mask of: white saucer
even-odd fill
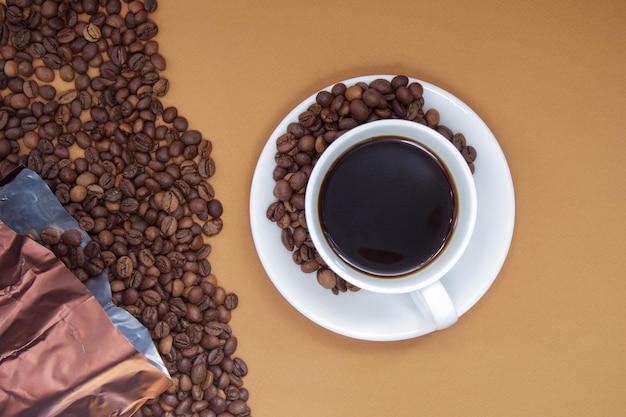
[[[288,124],[298,120],[298,115],[315,102],[316,92],[290,112],[275,129],[263,149],[255,170],[251,186],[250,207],[251,229],[258,256],[274,285],[286,300],[302,314],[319,325],[336,333],[358,339],[380,341],[402,340],[417,337],[434,331],[434,325],[423,316],[413,303],[409,295],[383,295],[365,291],[341,293],[336,295],[318,285],[315,274],[305,274],[293,263],[290,252],[282,245],[279,228],[266,218],[266,209],[274,201],[272,173],[275,167],[276,139],[286,131]],[[459,99],[438,87],[420,80],[410,79],[421,83],[424,88],[425,109],[434,108],[440,112],[442,124],[465,135],[468,143],[477,149],[475,179],[478,198],[478,216],[474,234],[467,250],[457,265],[442,280],[461,317],[484,295],[496,278],[507,256],[513,233],[515,213],[515,200],[512,179],[506,159],[495,137],[478,115]],[[387,75],[372,75],[343,81],[348,87],[360,81],[368,83],[378,78],[392,79]]]

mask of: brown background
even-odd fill
[[[626,414],[626,320],[623,307],[626,288],[626,196],[624,157],[626,153],[626,3],[620,0],[503,2],[499,1],[314,1],[213,1],[161,2],[154,18],[161,28],[157,39],[169,64],[164,74],[171,82],[165,103],[176,105],[193,127],[212,139],[218,171],[212,182],[225,207],[223,233],[212,240],[211,264],[222,286],[240,295],[240,304],[231,323],[239,340],[239,353],[251,369],[245,380],[254,416],[419,416],[617,416]],[[467,102],[492,129],[508,160],[515,185],[517,218],[511,250],[499,277],[484,298],[450,329],[411,340],[383,343],[359,341],[336,335],[307,320],[280,296],[260,264],[250,235],[248,202],[251,179],[260,151],[276,125],[297,103],[329,84],[356,76],[381,73],[403,74],[436,84]]]

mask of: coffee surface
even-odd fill
[[[346,152],[330,169],[322,185],[320,196],[320,219],[326,238],[339,256],[354,267],[376,275],[389,276],[400,275],[423,267],[439,253],[450,235],[456,212],[453,187],[446,171],[437,158],[424,148],[401,138],[381,137],[368,141]]]

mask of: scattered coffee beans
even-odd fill
[[[73,229],[65,230],[65,231],[53,226],[42,229],[38,236],[28,236],[50,250],[69,269],[70,269],[79,280],[84,281],[89,278],[101,274],[104,269],[104,262],[100,256],[99,245],[95,242],[90,242],[83,246],[83,237],[80,231]]]
[[[107,268],[114,302],[127,310],[148,327],[174,383],[168,391],[141,407],[137,417],[184,416],[197,417],[250,416],[249,393],[242,383],[249,369],[242,359],[235,356],[238,342],[230,326],[231,313],[238,306],[238,297],[220,286],[207,258],[211,251],[210,238],[223,230],[222,207],[209,181],[217,168],[211,154],[212,144],[174,108],[160,101],[169,90],[169,82],[159,73],[167,67],[156,40],[158,28],[149,15],[158,9],[158,0],[31,0],[0,3],[0,178],[21,164],[38,173],[91,239],[86,245],[77,230],[44,229],[37,237],[83,281]]]
[[[317,159],[332,142],[345,132],[359,125],[380,119],[399,118],[430,126],[451,141],[463,156],[473,173],[476,149],[467,144],[463,133],[453,133],[447,126],[440,124],[440,113],[435,109],[424,110],[423,86],[417,82],[411,82],[407,76],[398,75],[390,79],[376,79],[369,83],[359,82],[349,87],[340,82],[327,91],[320,91],[316,96],[316,101],[292,123],[288,125],[287,131],[277,138],[275,159],[276,165],[273,172],[275,201],[271,203],[266,212],[267,217],[281,228],[281,241],[288,251],[292,252],[292,260],[306,273],[317,272],[317,279],[320,285],[336,294],[343,292],[360,290],[329,269],[316,250],[307,231],[304,209],[304,197],[309,176]]]

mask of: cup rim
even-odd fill
[[[477,194],[472,174],[462,155],[450,141],[434,129],[415,122],[397,119],[385,119],[365,123],[346,132],[332,142],[316,162],[309,177],[305,194],[305,213],[308,231],[316,250],[330,269],[344,279],[362,289],[380,293],[398,293],[411,292],[425,287],[442,278],[457,262],[467,247],[475,226],[477,210]],[[451,236],[442,251],[426,265],[409,273],[381,278],[366,273],[349,264],[336,254],[324,235],[319,221],[318,198],[325,174],[337,159],[350,149],[361,143],[383,135],[403,138],[418,144],[433,153],[444,164],[450,175],[458,201],[457,213]]]

